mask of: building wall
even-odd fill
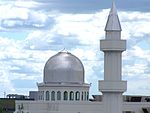
[[[131,111],[135,113],[144,113],[142,109],[142,108],[146,108],[148,110],[150,107],[150,102],[124,102],[123,105],[123,111]]]
[[[85,102],[68,102],[52,102],[34,101],[16,101],[16,109],[15,113],[104,113],[104,107],[103,102],[89,102],[91,101]],[[148,108],[148,110],[150,106],[150,102],[123,102],[123,109],[124,113],[144,113],[142,109],[143,108]]]
[[[103,106],[101,102],[50,102],[34,101],[16,101],[16,112],[14,113],[22,113],[23,110],[23,113],[103,113],[102,109],[103,109],[102,105]],[[19,108],[19,105],[21,109],[17,109]]]

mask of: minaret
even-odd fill
[[[126,91],[127,87],[127,83],[126,81],[122,81],[122,52],[126,50],[126,42],[125,40],[121,40],[121,27],[117,12],[115,5],[115,4],[113,1],[112,7],[109,14],[105,29],[106,33],[106,37],[105,39],[100,41],[100,50],[104,52],[104,80],[99,81],[99,89],[102,93],[103,94],[104,112],[102,113],[122,113],[122,104],[123,100],[122,97],[122,93]]]

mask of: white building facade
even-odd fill
[[[130,113],[138,113],[149,112],[150,103],[145,99],[141,102],[136,101],[138,97],[135,97],[135,100],[131,102],[131,98],[123,97],[123,93],[127,90],[127,82],[122,80],[122,69],[121,71],[122,65],[122,52],[126,50],[126,41],[121,39],[121,27],[120,23],[114,3],[113,3],[108,19],[105,29],[106,33],[106,37],[105,40],[101,40],[100,44],[100,48],[104,53],[104,80],[99,82],[99,89],[102,94],[102,100],[98,101],[94,100],[95,101],[89,101],[89,91],[90,85],[84,82],[85,75],[84,74],[84,67],[81,61],[75,56],[68,52],[60,52],[53,56],[47,61],[45,65],[44,70],[43,82],[37,84],[38,88],[37,97],[34,101],[22,101],[20,100],[16,101],[16,109],[15,113],[123,113],[121,112]]]

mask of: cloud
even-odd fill
[[[80,2],[67,0],[54,0],[56,1],[50,0],[45,1],[41,0],[31,0],[23,1],[17,0],[13,0],[11,1],[1,1],[0,6],[0,25],[1,23],[0,30],[3,31],[7,30],[26,29],[47,29],[52,27],[54,22],[56,22],[53,20],[53,16],[56,16],[59,12],[64,13],[68,12],[71,14],[77,14],[81,13],[82,14],[86,13],[87,14],[94,13],[103,9],[111,6],[111,3],[107,2],[108,1],[86,0],[80,0]],[[139,4],[146,3],[149,1],[140,1],[137,3],[135,0],[136,4]],[[125,6],[122,6],[122,2],[118,1],[117,3],[119,4],[120,8],[123,8]],[[126,1],[126,4],[130,4],[131,1]],[[130,15],[130,19],[135,18]],[[135,16],[137,15],[135,14],[134,14]],[[85,3],[86,1],[86,5]],[[145,4],[144,5],[145,8]]]
[[[13,4],[3,4],[1,5],[0,6],[0,14],[1,12],[0,19],[0,24],[1,22],[0,30],[3,31],[12,29],[16,29],[15,30],[19,28],[25,29],[26,27],[26,29],[33,28],[39,29],[44,28],[42,29],[53,26],[54,20],[50,17],[53,15],[47,15],[47,13],[42,11],[38,11],[31,9],[27,7],[19,7]],[[16,1],[15,3],[17,3]]]
[[[58,13],[52,16],[50,11],[51,17],[53,26],[47,29],[41,29],[31,30],[28,34],[25,39],[11,39],[8,37],[0,37],[0,62],[1,66],[0,71],[0,76],[5,79],[1,81],[0,87],[3,87],[4,84],[6,89],[0,88],[3,93],[7,88],[7,92],[12,92],[21,93],[22,90],[26,95],[28,92],[28,90],[32,90],[32,88],[28,86],[27,87],[19,82],[17,82],[18,80],[22,81],[24,80],[32,86],[34,81],[42,82],[44,64],[51,56],[55,54],[61,50],[65,47],[68,51],[74,54],[81,59],[85,67],[85,82],[92,83],[91,92],[96,93],[98,88],[97,86],[97,82],[99,79],[103,80],[103,53],[99,49],[99,40],[104,39],[105,35],[104,29],[109,11],[110,10],[106,9],[98,12],[86,14],[74,14]],[[136,92],[140,93],[139,87],[146,88],[150,87],[146,84],[149,82],[143,83],[144,79],[147,80],[149,72],[150,72],[148,68],[150,64],[150,53],[149,48],[142,44],[148,43],[149,38],[147,38],[150,34],[146,28],[149,28],[150,14],[148,13],[134,12],[118,11],[119,15],[123,29],[122,34],[123,39],[127,39],[128,45],[127,51],[123,53],[123,77],[129,81],[128,89],[128,93],[133,93],[133,86],[135,86]],[[5,22],[5,24],[13,27],[18,26],[22,28],[26,25],[21,23],[23,19],[28,22],[32,20],[31,25],[32,26],[34,22],[47,24],[47,18],[46,13],[38,12],[31,13],[29,10],[25,10],[26,13],[21,16],[11,15],[3,22],[3,26]],[[136,86],[132,83],[136,83],[137,80],[140,84]],[[11,17],[15,19],[11,24],[12,19],[8,21]],[[17,18],[19,21],[16,25],[16,20]],[[17,87],[19,83],[21,85],[18,87]],[[39,19],[38,16],[42,16]],[[133,79],[136,78],[136,80]]]

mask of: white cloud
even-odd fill
[[[0,13],[1,13],[0,17],[3,19],[6,18],[4,19],[14,18],[27,19],[28,17],[28,13],[30,12],[29,9],[25,8],[18,7],[14,7],[14,6],[10,4],[6,4],[4,5],[0,5]]]
[[[121,22],[122,21],[121,25],[122,23],[123,33],[123,38],[127,39],[131,39],[134,38],[136,40],[134,37],[142,37],[148,34],[150,34],[149,29],[148,31],[149,27],[148,26],[150,25],[149,20],[150,22],[150,13],[138,12],[127,12],[123,11],[125,12],[121,12],[119,13],[120,17]]]
[[[104,37],[104,26],[106,22],[106,12],[109,12],[104,10],[103,11],[95,14],[77,14],[71,15],[73,14],[67,14],[61,15],[57,17],[56,18],[56,22],[57,22],[54,28],[55,32],[62,35],[67,36],[71,35],[75,35],[78,40],[83,44],[97,44],[97,40],[103,37]],[[93,39],[94,37],[94,41]]]
[[[40,4],[40,3],[30,0],[25,0],[27,1],[23,0],[19,0],[15,2],[14,5],[18,7],[22,7],[31,8],[35,8],[39,6]]]
[[[0,19],[1,27],[0,25],[1,29],[0,30],[9,30],[10,28],[12,29],[21,28],[25,29],[26,28],[45,28],[49,25],[47,24],[51,24],[52,21],[50,17],[46,14],[47,13],[40,10],[33,10],[32,8],[19,6],[18,5],[19,4],[22,2],[23,3],[25,3],[24,6],[28,3],[29,4],[30,2],[21,1],[19,2],[20,1],[14,1],[14,3],[10,4],[1,4],[0,7]],[[32,3],[30,3],[34,5],[33,6],[36,4]],[[13,5],[15,4],[17,4],[15,5]]]
[[[55,25],[50,29],[46,30],[42,30],[30,31],[29,35],[23,40],[18,40],[0,37],[0,63],[2,66],[0,69],[1,77],[4,78],[4,81],[1,81],[1,84],[8,84],[4,87],[10,92],[21,92],[22,90],[18,88],[18,89],[14,87],[12,80],[22,79],[31,80],[35,79],[41,82],[43,74],[42,69],[43,71],[44,64],[49,57],[55,54],[63,48],[64,44],[69,44],[68,51],[74,54],[82,60],[85,67],[86,82],[93,82],[92,89],[96,89],[94,87],[98,80],[103,78],[103,55],[101,51],[100,53],[99,46],[99,40],[104,38],[105,33],[104,30],[108,13],[108,9],[92,14],[58,14],[52,17],[56,21]],[[146,87],[150,87],[145,83],[144,85],[144,77],[146,81],[148,77],[148,67],[150,59],[150,51],[144,49],[138,45],[135,44],[140,44],[141,41],[145,40],[145,36],[150,34],[148,31],[149,26],[148,22],[150,21],[150,13],[132,12],[128,12],[120,11],[119,13],[123,31],[122,32],[123,39],[127,39],[128,44],[132,44],[124,54],[123,60],[124,60],[123,70],[123,74],[127,80],[129,78],[129,83],[128,88],[130,93],[133,93],[133,88],[135,87],[129,86],[137,81]],[[37,23],[41,22],[43,23],[47,20],[47,16],[41,12],[33,13],[32,21],[35,19]],[[28,10],[21,10],[26,12],[18,18],[24,19],[28,18]],[[140,85],[136,88],[136,92],[140,92],[138,88],[142,86]],[[22,89],[26,92],[29,90],[28,88]],[[16,17],[16,15],[11,15],[12,17]],[[42,17],[36,19],[39,15]],[[136,80],[132,79],[136,76]],[[143,81],[139,80],[143,77]]]

